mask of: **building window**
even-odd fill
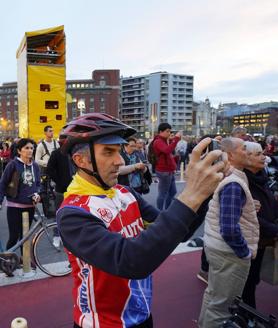
[[[45,92],[50,92],[50,85],[48,84],[40,84],[40,91]]]
[[[59,107],[59,102],[57,101],[45,101],[45,109],[58,109]]]

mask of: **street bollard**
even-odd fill
[[[32,272],[31,271],[31,265],[30,246],[30,240],[26,240],[26,241],[23,245],[23,272],[24,274]],[[23,232],[23,236],[25,236],[29,231],[29,213],[27,212],[23,212],[22,215]]]
[[[184,181],[184,164],[183,161],[180,165],[180,181]]]
[[[17,318],[16,318],[12,321],[11,326],[11,328],[28,328],[26,319],[22,318],[23,317],[19,317]]]

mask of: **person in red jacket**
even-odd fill
[[[181,133],[179,132],[172,138],[170,140],[171,130],[171,125],[168,123],[161,123],[158,127],[158,134],[155,138],[153,145],[154,151],[157,157],[156,165],[155,168],[156,174],[159,180],[158,187],[157,208],[161,210],[167,209],[175,195],[177,191],[176,188],[175,180],[176,162],[173,154],[177,144],[181,138]]]

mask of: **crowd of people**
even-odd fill
[[[245,128],[235,127],[230,136],[211,136],[200,138],[183,136],[181,132],[173,133],[170,123],[160,123],[155,137],[148,141],[134,137],[137,133],[134,129],[107,115],[94,113],[85,115],[70,122],[61,130],[57,142],[53,137],[54,132],[51,126],[44,127],[44,137],[37,145],[33,140],[26,138],[17,139],[12,143],[4,141],[0,153],[2,165],[2,176],[0,182],[0,205],[6,199],[9,236],[6,249],[12,247],[22,236],[22,211],[28,211],[31,225],[34,215],[34,206],[43,199],[43,192],[47,193],[48,183],[54,183],[56,217],[59,229],[53,241],[56,245],[62,242],[68,254],[73,273],[74,327],[85,328],[96,326],[153,328],[151,309],[152,291],[151,274],[171,253],[179,243],[188,240],[199,226],[204,222],[204,245],[201,270],[198,276],[208,283],[204,295],[198,324],[200,328],[220,327],[224,320],[229,318],[229,307],[236,296],[241,296],[248,305],[256,308],[256,287],[260,280],[260,269],[266,245],[272,245],[278,237],[278,203],[267,184],[266,157],[278,155],[278,136],[256,139],[248,134]],[[175,182],[176,172],[182,168],[186,169],[186,187],[178,196]],[[143,195],[149,192],[152,181],[158,181],[156,207],[146,202]],[[206,153],[212,137],[216,139],[220,148]],[[11,189],[11,182],[16,182],[16,188]]]

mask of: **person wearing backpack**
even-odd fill
[[[53,151],[59,148],[59,145],[53,137],[54,131],[52,127],[53,126],[48,125],[44,127],[44,129],[45,139],[40,142],[37,146],[35,157],[35,160],[38,164],[40,168],[41,174],[45,174],[48,161],[52,152]]]
[[[180,170],[181,163],[185,164],[184,165],[184,170],[186,166],[187,148],[187,140],[186,142],[185,137],[182,137],[182,138],[178,143],[176,147],[176,154],[179,156],[178,161],[178,170]]]
[[[153,151],[156,156],[155,171],[157,176],[159,180],[158,187],[157,208],[161,210],[167,209],[175,195],[177,191],[176,189],[175,178],[176,164],[173,152],[181,138],[181,132],[176,133],[174,137],[169,140],[171,132],[171,125],[168,123],[161,123],[158,127],[158,135],[154,138],[153,143]]]
[[[53,137],[54,131],[52,125],[48,125],[44,127],[45,139],[38,143],[36,150],[35,157],[35,161],[38,163],[42,180],[41,184],[43,212],[47,217],[50,213],[49,209],[54,205],[55,197],[53,188],[50,177],[47,173],[47,166],[51,153],[55,150],[59,148],[59,145]]]

